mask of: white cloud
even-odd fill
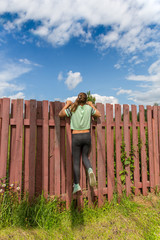
[[[131,94],[132,92],[132,90],[119,89],[117,93],[117,95],[124,94]]]
[[[152,105],[155,103],[159,103],[160,105],[160,60],[158,60],[152,64],[151,65],[148,69],[148,75],[131,75],[126,78],[128,80],[144,82],[146,83],[147,81],[147,84],[142,84],[138,86],[142,89],[140,90],[122,89],[122,88],[117,91],[117,95],[123,94],[127,94],[128,95],[128,99],[133,101],[137,104],[142,104],[146,105],[148,104]]]
[[[160,23],[160,0],[139,0],[135,1],[127,0],[98,0],[100,1],[92,0],[63,0],[59,1],[55,0],[34,1],[30,0],[25,1],[17,0],[0,0],[0,15],[8,12],[12,14],[17,14],[17,18],[12,21],[2,19],[5,30],[10,31],[20,30],[23,25],[30,19],[39,23],[30,31],[56,46],[59,45],[63,45],[73,37],[80,37],[86,41],[90,41],[93,37],[93,31],[96,26],[103,25],[106,29],[106,33],[100,35],[92,41],[96,41],[96,45],[102,49],[110,47],[114,47],[122,49],[127,52],[145,51],[148,49],[156,49],[156,51],[160,52],[160,45],[159,41],[160,35],[159,27]]]
[[[112,96],[102,96],[98,94],[91,94],[92,96],[96,98],[96,103],[101,103],[105,104],[108,103],[113,104],[117,104],[118,103],[118,99]],[[63,101],[70,100],[73,102],[76,100],[77,96],[71,96],[73,97],[69,97],[65,100]]]
[[[23,74],[27,73],[27,72],[31,71],[31,68],[22,66],[14,63],[11,63],[3,65],[3,69],[0,70],[0,82],[3,82],[12,80],[17,78]]]
[[[8,60],[4,58],[0,59],[0,97],[4,97],[5,96],[13,98],[24,98],[25,96],[23,92],[25,88],[24,84],[19,82],[20,81],[16,80],[25,74],[29,73],[32,69],[32,66],[38,66],[40,65],[31,62],[30,60],[26,59],[19,59],[17,62],[15,61]]]
[[[30,65],[34,66],[41,67],[41,65],[33,62],[25,58],[23,59],[19,59],[19,62],[22,63],[27,64],[25,65]]]
[[[17,94],[9,96],[8,97],[12,99],[24,99],[25,97],[24,93],[22,92],[18,92]]]
[[[61,81],[63,80],[63,73],[61,71],[58,75],[58,80]]]
[[[113,66],[117,69],[120,69],[121,67],[122,66],[118,63]]]
[[[71,90],[75,88],[81,81],[82,83],[82,77],[80,72],[74,72],[74,73],[71,71],[68,72],[68,77],[66,78],[65,83],[67,86],[69,90]]]

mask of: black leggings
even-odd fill
[[[92,167],[88,158],[89,151],[91,146],[91,135],[89,131],[88,133],[86,133],[72,134],[72,147],[73,163],[74,179],[74,183],[77,184],[79,183],[80,177],[80,158],[82,152],[82,160],[84,165],[87,170]]]

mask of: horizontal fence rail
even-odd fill
[[[72,160],[71,141],[70,118],[66,118],[60,119],[58,115],[65,103],[59,102],[54,102],[18,99],[14,100],[8,98],[0,99],[0,178],[2,183],[14,184],[14,190],[19,186],[21,196],[28,192],[30,200],[34,196],[38,196],[43,192],[46,197],[52,197],[57,196],[63,198],[68,208],[73,198],[72,193],[72,187],[73,183],[72,176]],[[138,106],[132,105],[130,110],[128,105],[124,104],[122,108],[118,103],[117,105],[96,103],[96,107],[101,113],[101,118],[97,119],[92,119],[91,130],[92,147],[89,157],[96,176],[97,184],[93,189],[89,185],[86,171],[81,160],[80,183],[82,190],[82,195],[77,197],[79,206],[83,206],[84,197],[88,199],[89,205],[98,200],[99,207],[103,204],[106,198],[110,201],[113,197],[115,190],[120,197],[124,190],[128,196],[132,191],[136,195],[140,193],[147,196],[148,190],[152,192],[160,186],[160,106],[148,106],[145,110],[143,105]]]

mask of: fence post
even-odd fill
[[[60,154],[61,170],[61,193],[62,195],[65,194],[66,188],[66,170],[65,172],[66,167],[65,154],[66,149],[65,144],[65,123],[62,127],[61,125],[60,136]],[[64,107],[65,103],[62,103],[61,101],[61,110]],[[65,122],[65,118],[61,120],[63,121],[62,122],[66,123]]]
[[[146,140],[145,131],[144,120],[145,122],[144,115],[144,106],[142,105],[140,105],[139,108],[140,127],[140,138],[142,142],[141,147],[141,167],[142,183],[142,189],[143,195],[147,195],[147,166],[146,151],[145,146]]]
[[[0,144],[1,142],[0,149],[0,178],[6,177],[7,164],[8,150],[8,144],[9,126],[9,121],[10,103],[10,99],[8,98],[4,98],[2,103],[1,108],[2,114],[1,112],[2,120],[0,128],[1,126],[1,139]],[[5,182],[5,179],[2,181]]]
[[[55,194],[56,196],[60,196],[60,120],[59,113],[61,109],[61,103],[59,102],[55,102],[55,153],[54,170],[54,180]]]
[[[159,170],[160,172],[159,167],[160,167],[159,163],[159,159],[158,144],[158,125],[157,112],[158,108],[157,106],[153,106],[153,117],[152,121],[153,127],[153,138],[154,154],[154,173],[155,177],[154,184],[155,182],[155,187],[158,186],[159,186]]]
[[[100,206],[104,203],[103,188],[107,187],[106,186],[106,169],[105,152],[105,125],[104,109],[104,105],[100,103],[97,103],[96,105],[98,110],[99,110],[101,114],[101,118],[98,118],[97,123],[97,159],[98,177],[98,205]]]
[[[112,127],[113,121],[113,105],[109,104],[106,104],[106,118],[107,136],[107,171],[107,181],[108,197],[108,201],[112,200],[113,196],[114,187],[115,183],[114,178],[114,144],[113,129],[113,125]]]
[[[66,121],[66,207],[69,208],[70,203],[71,205],[72,195],[72,158],[71,141],[71,135],[70,124],[70,120],[67,116]]]
[[[153,192],[154,190],[154,170],[153,153],[153,137],[152,120],[152,113],[151,106],[147,106],[147,118],[148,134],[148,143],[149,159],[149,171],[150,187],[150,191]]]
[[[37,111],[36,113],[37,117],[37,121],[41,121],[41,124],[37,124],[37,139],[36,156],[36,185],[35,189],[36,193],[36,196],[40,195],[42,192],[42,140],[43,142],[42,138],[43,134],[42,136],[42,101],[37,101]]]
[[[127,156],[128,157],[129,157],[129,153],[130,149],[129,150],[130,144],[130,137],[129,120],[129,106],[125,104],[123,106],[123,120],[124,136],[125,149]],[[130,170],[130,164],[129,164],[125,166],[126,172],[127,170],[126,181],[126,191],[127,197],[131,192],[131,187]]]
[[[43,107],[42,112],[43,116],[43,120],[42,135],[43,139],[42,144],[42,189],[44,193],[44,196],[47,197],[48,195],[48,162],[49,164],[48,157],[48,101],[43,101]]]
[[[132,140],[134,151],[134,157],[133,155],[134,161],[134,181],[135,191],[135,195],[138,195],[140,192],[138,185],[140,181],[139,167],[139,163],[138,146],[138,138],[137,121],[137,107],[135,105],[131,105],[132,117]]]
[[[117,183],[117,187],[118,195],[121,196],[122,194],[122,185],[121,181],[120,172],[122,170],[121,153],[122,136],[121,123],[121,106],[119,104],[115,104],[115,134],[116,140],[115,138],[116,144],[116,169]]]

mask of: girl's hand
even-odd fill
[[[66,103],[69,107],[72,103],[72,101],[68,100],[67,99]]]
[[[93,106],[92,102],[90,101],[86,102],[86,104],[90,105],[88,106]]]

